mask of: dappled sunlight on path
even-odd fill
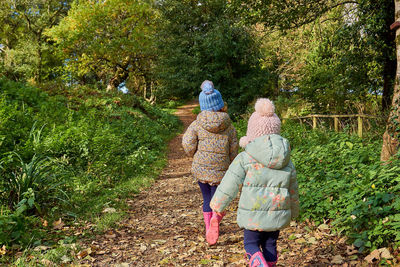
[[[191,158],[186,156],[181,145],[182,134],[173,139],[169,145],[168,164],[154,185],[141,193],[135,198],[128,201],[130,208],[128,218],[119,223],[118,227],[97,238],[86,246],[92,246],[95,252],[88,264],[95,266],[248,266],[244,257],[242,230],[236,225],[236,210],[237,200],[231,205],[227,215],[221,223],[221,236],[216,246],[209,246],[205,240],[205,232],[201,209],[202,199],[197,183],[190,174]],[[331,235],[328,227],[322,227],[312,230],[308,227],[293,222],[289,228],[283,230],[278,242],[279,255],[278,266],[358,266],[362,265],[354,251],[349,251],[344,239]],[[186,129],[196,116],[190,111],[197,105],[192,103],[179,108],[176,113],[182,121]]]

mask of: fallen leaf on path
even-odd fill
[[[322,239],[322,237],[319,233],[315,232],[317,233],[314,233],[314,237],[317,239]]]
[[[41,262],[43,265],[48,266],[53,266],[53,262],[51,262],[51,261],[46,259],[42,259]]]
[[[344,259],[343,258],[341,255],[337,255],[333,257],[331,261],[332,264],[342,264]]]
[[[358,250],[353,246],[355,245],[350,245],[352,246],[347,246],[346,251],[347,255],[351,255],[359,253],[358,252]]]
[[[49,249],[49,247],[41,245],[36,247],[35,246],[34,251],[41,251]]]
[[[142,253],[146,251],[147,250],[147,246],[143,244],[141,244],[139,249]]]
[[[360,262],[358,261],[350,261],[350,265],[353,266],[359,266],[360,264]]]
[[[152,240],[156,243],[160,244],[164,244],[168,241],[164,240],[158,239],[160,240]]]
[[[79,260],[80,259],[84,258],[92,253],[92,252],[91,248],[88,248],[79,252],[78,252],[77,256]]]
[[[115,213],[116,211],[116,209],[114,208],[106,208],[101,212],[106,213]]]
[[[63,223],[61,218],[59,218],[59,220],[53,222],[53,224],[52,224],[54,229],[58,230],[63,228],[64,224],[65,223]]]
[[[0,250],[0,255],[5,255],[7,251],[6,248],[6,247],[4,244]]]
[[[307,243],[313,244],[317,244],[318,243],[315,237],[310,237],[307,241]]]
[[[161,265],[168,264],[170,259],[169,258],[165,258],[163,259],[158,263]]]
[[[329,230],[329,226],[326,224],[322,224],[318,226],[318,229],[324,231],[325,231]]]
[[[393,259],[393,257],[390,252],[387,248],[381,248],[380,250],[379,248],[381,258],[389,259]]]
[[[62,263],[67,263],[71,261],[71,260],[67,255],[63,255],[61,258]]]
[[[375,263],[380,260],[380,252],[377,248],[376,250],[372,251],[369,255],[364,258],[368,263]]]
[[[242,254],[235,254],[231,255],[229,258],[228,256],[228,261],[232,263],[234,263],[239,262],[239,261],[244,259],[244,255]]]
[[[299,244],[307,243],[305,242],[307,241],[303,238],[299,238],[298,240],[297,238],[295,242]]]
[[[115,235],[112,231],[108,231],[104,236],[109,239],[112,239],[116,237],[116,233]]]

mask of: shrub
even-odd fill
[[[337,231],[349,236],[356,246],[362,250],[366,249],[371,250],[379,247],[391,245],[400,246],[400,203],[399,199],[400,187],[400,161],[395,161],[383,166],[380,161],[380,155],[381,141],[379,137],[361,139],[355,135],[349,135],[345,133],[325,132],[317,130],[309,130],[298,124],[288,122],[283,125],[283,135],[291,141],[292,151],[292,159],[297,169],[300,191],[301,211],[301,220],[309,219],[319,224],[329,220]]]
[[[0,95],[0,174],[5,178],[0,180],[0,204],[4,210],[0,219],[0,231],[5,237],[0,240],[0,244],[11,245],[15,243],[28,244],[24,234],[32,233],[32,224],[38,219],[37,215],[64,217],[66,222],[70,216],[92,217],[101,212],[104,205],[115,203],[118,197],[111,189],[133,180],[129,188],[134,192],[138,191],[146,174],[154,176],[154,170],[158,168],[166,150],[166,142],[180,127],[177,118],[131,94],[107,93],[89,87],[65,88],[51,88],[49,95],[36,88],[0,79],[0,86],[3,86]]]

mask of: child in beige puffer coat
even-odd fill
[[[211,237],[209,231],[210,223],[219,224],[223,216],[212,212],[209,203],[215,192],[217,187],[229,166],[231,162],[236,156],[238,152],[238,147],[237,134],[226,111],[226,107],[218,90],[214,88],[213,83],[207,80],[202,83],[201,87],[202,91],[199,96],[199,100],[201,112],[188,128],[183,137],[182,144],[185,151],[188,155],[193,156],[192,173],[197,180],[203,196],[203,214],[206,230],[206,239],[211,245],[215,243],[219,233],[214,231]]]

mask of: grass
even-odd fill
[[[0,115],[7,115],[4,120],[0,120],[0,129],[15,129],[15,131],[2,131],[1,134],[7,134],[0,152],[16,151],[25,162],[29,162],[33,155],[43,155],[52,159],[49,172],[57,175],[67,197],[67,201],[42,202],[48,195],[40,196],[40,190],[23,190],[20,195],[27,198],[24,212],[16,216],[14,206],[9,206],[0,222],[0,230],[8,234],[23,234],[22,238],[11,240],[6,238],[5,256],[0,257],[0,265],[31,266],[68,263],[72,263],[76,257],[78,239],[90,240],[112,228],[118,227],[119,222],[125,219],[128,215],[129,206],[127,200],[132,199],[145,188],[152,185],[166,164],[167,144],[182,128],[176,117],[171,116],[171,112],[176,110],[178,102],[171,102],[162,109],[153,106],[137,97],[109,94],[89,88],[79,88],[72,92],[58,91],[50,92],[50,96],[42,94],[38,88],[28,88],[22,84],[7,82],[3,89],[10,93],[4,96],[7,101],[0,102],[0,111]],[[19,170],[18,164],[9,157],[4,157],[0,162],[1,171],[6,174]],[[9,230],[3,227],[1,223],[6,222],[8,226],[15,222],[8,218],[18,218],[19,228]],[[30,97],[25,97],[24,107],[25,113],[21,113],[19,107],[21,103],[14,98],[28,93]],[[52,225],[59,220],[65,227],[58,229]],[[26,125],[24,117],[29,118],[34,125]],[[0,195],[5,200],[9,199],[3,191]],[[28,134],[30,130],[34,133],[39,132],[38,136]],[[106,208],[115,210],[115,212],[104,212]],[[0,183],[0,189],[8,184]],[[39,174],[47,175],[39,169]],[[2,208],[7,204],[0,202]]]
[[[132,199],[143,190],[151,186],[156,180],[167,163],[166,150],[165,148],[163,157],[155,161],[150,170],[146,173],[128,180],[116,184],[115,187],[97,190],[91,194],[84,195],[76,193],[74,202],[80,202],[85,204],[78,206],[79,209],[73,210],[73,215],[66,219],[65,223],[73,229],[67,233],[60,231],[46,234],[46,237],[40,245],[48,248],[46,250],[38,251],[38,246],[32,246],[20,252],[16,251],[17,253],[10,257],[0,259],[0,263],[12,263],[13,266],[35,266],[57,264],[72,264],[77,262],[77,253],[82,249],[77,246],[78,239],[95,240],[96,236],[118,227],[118,223],[127,218],[129,207],[127,200]],[[82,231],[80,237],[69,238],[68,235],[73,235],[75,231]],[[102,211],[106,208],[114,208],[115,212],[108,213]],[[82,228],[90,223],[92,225],[88,230]],[[176,135],[170,134],[169,139]]]

